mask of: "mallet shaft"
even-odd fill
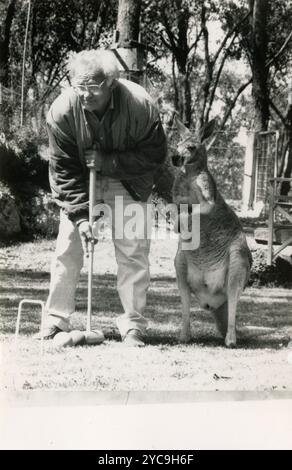
[[[87,314],[87,321],[86,330],[87,332],[91,331],[92,304],[92,298],[93,276],[93,272],[94,250],[94,241],[89,242],[88,279],[88,291]],[[89,222],[92,230],[93,229],[94,217],[94,208],[96,201],[96,163],[93,158],[88,164],[89,172]]]

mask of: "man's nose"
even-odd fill
[[[88,89],[87,89],[83,91],[83,96],[85,99],[91,96],[92,94],[92,92]]]

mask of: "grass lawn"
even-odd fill
[[[216,331],[211,315],[199,310],[194,299],[192,325],[193,339],[189,345],[179,344],[177,340],[180,326],[180,301],[175,279],[173,260],[176,249],[176,240],[153,240],[150,259],[152,278],[145,315],[149,320],[149,333],[147,346],[141,349],[125,348],[120,341],[115,322],[116,316],[122,312],[116,288],[115,277],[116,269],[112,244],[106,239],[97,245],[95,260],[93,327],[102,328],[106,338],[105,343],[98,346],[69,348],[58,351],[52,349],[50,342],[46,342],[44,356],[40,355],[40,344],[31,337],[39,330],[40,312],[35,306],[24,306],[20,340],[16,351],[13,346],[13,340],[18,304],[23,298],[45,300],[48,295],[50,258],[54,250],[55,241],[41,241],[19,244],[0,249],[1,302],[0,306],[1,324],[1,371],[0,384],[2,390],[42,390],[165,391],[221,391],[248,390],[257,391],[292,391],[292,364],[288,364],[288,343],[292,335],[292,290],[277,288],[247,288],[242,296],[238,313],[238,347],[233,350],[226,349]],[[72,316],[72,326],[77,329],[85,329],[87,293],[87,276],[84,268],[77,292],[76,312]]]

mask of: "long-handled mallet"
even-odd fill
[[[93,270],[94,252],[96,240],[93,239],[88,242],[89,259],[88,262],[88,291],[87,314],[87,320],[85,336],[85,340],[86,344],[101,344],[104,340],[104,336],[102,332],[98,330],[91,331],[92,305],[92,299],[93,277]],[[87,160],[87,166],[89,169],[89,222],[93,234],[93,226],[95,218],[94,215],[94,207],[96,204],[96,202],[101,202],[101,187],[99,186],[100,195],[98,193],[98,201],[96,201],[96,164],[94,152],[92,158]]]
[[[87,312],[86,331],[82,332],[77,330],[69,332],[59,332],[54,338],[54,346],[58,348],[82,345],[83,344],[94,345],[101,344],[105,339],[101,330],[91,330],[92,304],[93,273],[94,251],[96,240],[93,239],[88,242],[88,251],[89,255],[88,264],[88,291]],[[89,221],[92,231],[95,219],[94,214],[94,208],[97,202],[101,202],[101,188],[99,187],[100,194],[98,194],[98,201],[96,201],[96,171],[95,152],[93,152],[92,157],[87,159],[86,163],[89,170]]]

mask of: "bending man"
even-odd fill
[[[69,70],[72,86],[64,91],[52,104],[47,119],[50,149],[50,182],[53,195],[60,208],[60,224],[55,255],[52,264],[50,290],[46,306],[45,339],[51,339],[60,331],[69,331],[69,317],[75,310],[75,292],[83,262],[83,254],[87,252],[87,245],[93,236],[88,219],[88,172],[86,161],[94,155],[97,173],[97,184],[103,188],[103,200],[112,209],[113,237],[118,268],[117,286],[124,313],[117,318],[117,324],[123,341],[127,344],[140,346],[144,345],[147,322],[143,315],[149,283],[149,259],[150,238],[147,234],[147,204],[150,200],[154,174],[166,158],[166,139],[157,110],[146,91],[140,86],[130,81],[119,79],[118,66],[113,52],[102,50],[91,50],[77,53],[69,63]],[[128,236],[121,228],[121,223],[125,228],[127,207],[135,202],[145,216],[137,218],[139,225],[136,236]]]

